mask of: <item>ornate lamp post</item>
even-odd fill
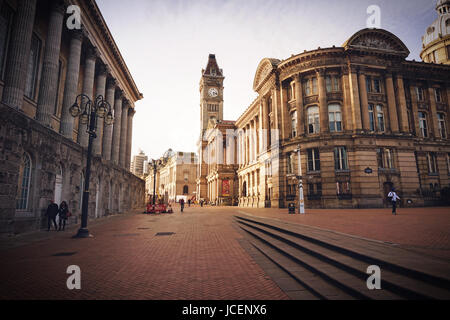
[[[155,206],[156,194],[156,173],[157,169],[161,164],[161,160],[156,160],[152,159],[153,173],[154,177],[153,178],[153,198],[152,202],[153,206]]]
[[[114,123],[114,119],[111,106],[105,99],[104,97],[100,95],[93,101],[85,94],[81,94],[76,97],[75,102],[69,110],[70,113],[74,118],[79,117],[80,124],[79,125],[79,132],[83,125],[86,125],[89,136],[85,182],[84,186],[82,202],[82,212],[81,227],[78,231],[77,235],[73,236],[76,238],[86,238],[91,237],[87,228],[89,196],[90,172],[93,140],[97,137],[96,133],[97,127],[97,122],[98,118],[105,118],[105,125],[111,125]]]

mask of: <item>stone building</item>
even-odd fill
[[[18,233],[39,229],[45,222],[44,212],[50,200],[68,202],[69,208],[75,217],[81,212],[81,203],[85,172],[88,137],[85,126],[79,125],[79,121],[71,116],[69,109],[73,104],[77,95],[83,93],[92,99],[100,95],[104,97],[114,111],[115,122],[112,126],[105,125],[103,119],[99,118],[93,148],[93,160],[91,173],[89,214],[92,218],[125,211],[142,205],[144,197],[144,181],[129,173],[130,168],[134,103],[142,98],[95,1],[3,0],[0,4],[0,111],[2,115],[0,122],[0,203],[0,233]],[[80,29],[77,25],[77,7],[81,14]]]
[[[425,34],[422,38],[423,47],[422,45],[421,59],[425,62],[440,64],[450,64],[450,0],[438,0],[436,6],[436,10],[438,14],[438,18],[428,27]]]
[[[288,203],[298,201],[298,162],[296,149],[301,146],[301,161],[306,204],[307,208],[379,207],[387,205],[387,193],[392,187],[396,188],[404,204],[415,206],[436,203],[441,189],[450,186],[450,142],[447,134],[450,99],[450,66],[407,61],[409,50],[396,36],[382,29],[365,29],[356,33],[340,47],[322,48],[292,56],[286,60],[263,59],[257,69],[253,87],[259,96],[237,121],[239,170],[239,205],[251,207],[286,207]]]
[[[177,200],[177,196],[185,196],[189,199],[191,199],[195,196],[197,172],[197,157],[195,153],[191,152],[174,152],[170,149],[160,160],[156,169],[156,197],[167,202],[174,202]],[[155,175],[154,168],[150,167],[149,174],[146,178],[146,186],[147,202],[152,199],[154,187],[154,179]]]

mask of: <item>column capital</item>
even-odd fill
[[[303,78],[303,76],[299,73],[294,75],[294,79],[297,83],[301,83]]]
[[[113,88],[115,89],[117,87],[118,83],[116,79],[112,77],[108,77],[110,78],[107,78],[107,88]]]
[[[119,87],[118,87],[115,93],[115,99],[118,100],[122,100],[124,96],[124,94],[123,90]]]
[[[341,73],[344,75],[348,75],[350,73],[350,69],[349,66],[342,66],[341,69]]]
[[[97,47],[89,46],[88,47],[86,51],[86,59],[90,59],[95,60],[99,57],[99,52]]]
[[[84,32],[83,29],[84,28],[80,29],[69,30],[69,33],[71,37],[80,41],[83,41],[86,36],[85,30]]]
[[[53,0],[51,4],[51,10],[61,14],[65,14],[66,10],[66,6],[65,1],[61,0]]]
[[[122,104],[122,108],[125,109],[129,108],[131,105],[130,101],[126,98],[124,96]]]
[[[326,69],[324,68],[319,68],[315,69],[315,71],[318,77],[324,77],[326,72]]]
[[[98,63],[97,66],[97,76],[106,76],[110,73],[110,69],[108,65],[102,63]]]
[[[135,109],[132,107],[130,107],[128,111],[128,117],[134,117],[134,116],[136,113]]]

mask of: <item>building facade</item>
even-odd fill
[[[0,233],[19,233],[38,229],[45,224],[45,210],[50,200],[59,203],[65,199],[75,217],[81,213],[81,202],[84,183],[88,137],[85,126],[80,125],[78,119],[71,116],[69,110],[78,94],[83,93],[91,99],[102,95],[114,111],[115,120],[112,126],[105,125],[103,119],[99,118],[93,148],[93,156],[91,172],[89,214],[92,218],[125,211],[143,205],[144,193],[144,181],[130,174],[133,117],[135,113],[134,104],[143,97],[136,86],[128,69],[95,1],[3,0],[0,4],[0,77],[0,105],[2,116],[0,121],[1,175],[1,186]],[[81,21],[77,26],[77,17],[74,8],[79,8]]]
[[[146,187],[147,201],[152,202],[154,190],[155,190],[156,199],[165,203],[177,201],[179,196],[187,197],[187,199],[192,199],[195,197],[197,172],[197,157],[195,153],[191,152],[174,152],[170,149],[158,162],[155,173],[155,168],[150,166],[150,170],[149,174],[146,178]]]
[[[380,29],[365,29],[355,33],[343,46],[315,50],[296,55],[282,61],[275,59],[263,59],[256,72],[254,87],[259,96],[237,121],[239,170],[239,205],[249,207],[286,207],[289,203],[298,201],[298,164],[297,148],[301,147],[301,160],[306,206],[310,208],[379,207],[387,205],[387,192],[395,187],[404,204],[414,206],[437,203],[442,188],[450,186],[450,142],[447,134],[450,99],[450,66],[406,61],[409,51],[395,35]]]
[[[422,51],[420,55],[422,60],[427,63],[446,64],[450,64],[450,0],[438,0],[436,7],[438,17],[427,29],[425,34],[422,38]]]

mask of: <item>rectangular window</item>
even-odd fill
[[[8,5],[4,3],[0,5],[0,76],[3,80],[3,75],[4,67],[6,63],[8,43],[9,38],[11,29],[11,24],[13,16],[13,11]]]
[[[394,163],[394,157],[393,150],[388,148],[380,149],[382,148],[378,149],[377,150],[377,158],[378,166],[379,168],[388,169],[393,169],[395,168]]]
[[[442,96],[441,89],[439,88],[435,88],[435,98],[436,102],[441,103],[442,101]]]
[[[368,93],[372,92],[372,88],[371,77],[369,76],[367,77],[366,78],[366,88]]]
[[[443,113],[438,113],[438,127],[440,136],[442,139],[446,139],[447,137],[447,133],[445,121],[445,117]]]
[[[342,118],[341,109],[340,105],[336,104],[331,104],[333,105],[329,105],[328,110],[329,108],[329,122],[330,132],[341,132],[342,130]]]
[[[337,195],[341,196],[350,195],[351,193],[350,186],[350,182],[346,181],[340,181],[336,182],[336,189]]]
[[[295,153],[293,152],[289,154],[288,159],[288,163],[287,174],[294,174],[295,160]]]
[[[335,169],[336,170],[348,170],[348,163],[346,147],[338,147],[334,149]]]
[[[423,138],[427,138],[428,136],[428,132],[427,121],[426,114],[423,112],[419,112],[419,127],[421,131],[421,133]]]
[[[374,79],[374,92],[377,93],[381,93],[381,83],[379,79]]]
[[[30,54],[29,53],[28,70],[25,86],[25,94],[28,98],[33,99],[35,98],[38,72],[39,61],[40,59],[41,43],[40,39],[34,34],[33,34],[32,38]]]
[[[292,136],[294,139],[297,135],[297,113],[296,111],[291,114],[291,122]]]
[[[309,149],[307,150],[308,158],[308,172],[315,172],[320,171],[320,156],[319,149],[315,148],[316,149]]]
[[[326,89],[328,93],[332,91],[332,83],[331,78],[332,77],[328,76],[326,78]]]
[[[423,88],[421,87],[416,87],[416,93],[418,102],[419,101],[424,101],[424,95]]]
[[[305,94],[306,96],[310,96],[311,94],[311,81],[309,80],[305,80],[303,84],[305,89]]]
[[[313,95],[317,95],[318,94],[317,85],[317,79],[318,78],[314,77],[312,79],[312,93]]]
[[[437,173],[437,167],[436,154],[431,152],[427,154],[428,170],[429,174],[433,174]]]
[[[383,108],[381,105],[377,105],[377,127],[380,132],[384,132],[385,130],[385,126],[384,115]]]

